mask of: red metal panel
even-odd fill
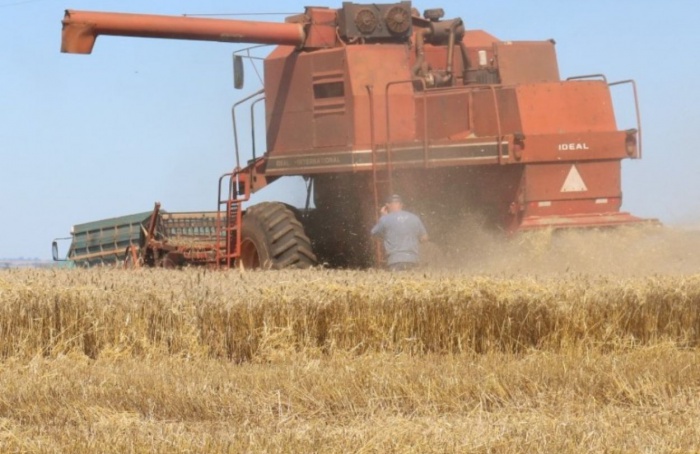
[[[347,71],[352,98],[351,105],[354,127],[354,148],[367,148],[372,145],[370,121],[374,118],[374,131],[376,144],[386,142],[386,85],[393,81],[408,80],[412,79],[410,64],[409,49],[406,45],[386,44],[382,45],[354,46],[345,47],[347,58]],[[389,93],[390,99],[389,103],[391,127],[391,139],[396,142],[414,140],[416,136],[415,103],[412,84],[400,84],[391,86]],[[368,87],[372,87],[374,112],[370,112],[370,103]]]
[[[493,43],[498,42],[499,39],[487,32],[483,30],[473,29],[475,30],[466,30],[462,41],[469,49],[476,48],[482,48],[487,49],[491,52]]]
[[[516,87],[518,107],[522,123],[522,131],[526,136],[530,134],[555,134],[577,132],[608,131],[616,130],[615,120],[610,92],[606,83],[602,81],[571,81],[558,83],[529,84]]]
[[[352,126],[351,117],[347,108],[348,100],[352,99],[348,93],[345,69],[345,51],[341,48],[315,52],[311,58],[313,93],[313,123],[311,127],[314,139],[313,146],[317,148],[338,147],[349,147]]]
[[[550,41],[540,41],[526,42],[522,41],[514,42],[508,42],[494,43],[494,51],[497,61],[502,85],[510,85],[549,82],[556,82],[560,80],[554,44]]]
[[[517,228],[519,230],[529,230],[547,228],[563,229],[570,228],[614,227],[616,226],[634,224],[656,224],[659,222],[654,219],[642,219],[625,212],[621,212],[609,211],[611,212],[591,213],[573,213],[568,215],[550,216],[533,216],[524,218]]]
[[[418,140],[424,140],[424,121],[427,117],[427,129],[429,139],[464,139],[470,134],[470,94],[466,91],[445,91],[429,92],[426,97],[428,114],[424,115],[424,105],[422,96],[418,94],[415,99],[417,125],[416,130]]]
[[[621,204],[621,198],[598,198],[594,199],[585,199],[552,201],[531,202],[525,211],[526,217],[544,217],[549,216],[554,217],[584,214],[611,213],[619,211]]]
[[[598,161],[596,162],[577,162],[554,164],[546,164],[526,165],[523,180],[522,187],[524,202],[539,201],[567,200],[576,199],[617,198],[621,198],[620,175],[620,161]],[[569,187],[565,187],[570,174],[573,175]],[[576,180],[579,176],[584,185],[582,187]],[[584,186],[586,190],[579,190]],[[578,173],[578,177],[574,174]]]
[[[510,230],[524,230],[536,228],[602,227],[654,221],[641,219],[619,211],[622,203],[620,184],[620,161],[616,161],[525,165],[516,201],[511,204],[511,214]]]
[[[273,155],[287,154],[302,150],[310,150],[313,146],[313,134],[310,134],[313,117],[313,104],[311,54],[294,52],[294,48],[286,46],[279,46],[265,61],[265,74],[267,134],[267,148]]]
[[[595,132],[583,131],[579,133],[526,135],[519,162],[525,163],[536,162],[546,162],[585,161],[607,159],[622,159],[628,157],[625,148],[625,141],[627,136],[625,132],[617,131]]]
[[[499,134],[510,134],[523,131],[516,89],[512,88],[505,88],[503,89],[489,90],[485,89],[477,91],[473,93],[473,130],[476,135],[480,137],[487,136],[495,136]]]

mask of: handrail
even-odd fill
[[[502,160],[503,152],[502,154],[503,140],[500,110],[498,105],[498,101],[495,88],[492,84],[489,88],[491,90],[493,97],[498,133],[497,135],[498,149],[498,164],[502,164]]]
[[[373,85],[365,85],[368,93],[369,106],[370,138],[370,145],[372,164],[372,185],[374,208],[374,214],[378,219],[380,215],[380,209],[379,194],[377,184],[377,164],[376,156],[377,152],[375,120],[375,112],[374,89]],[[375,251],[375,259],[377,264],[380,264],[383,260],[383,247],[380,241],[374,241]],[[391,182],[389,179],[389,184],[391,187]],[[392,187],[389,192],[393,192]]]
[[[251,141],[252,149],[252,154],[253,162],[257,158],[256,153],[255,123],[254,110],[256,104],[260,102],[265,100],[265,97],[260,97],[262,98],[257,99],[251,103],[250,107],[251,121],[251,135],[252,143]]]
[[[489,90],[492,94],[494,108],[494,112],[496,117],[497,135],[496,139],[498,149],[497,153],[498,157],[498,164],[503,164],[502,160],[503,158],[503,134],[501,120],[500,109],[498,103],[498,99],[496,94],[496,90],[502,87],[490,84],[486,84],[482,85],[478,85],[463,87],[465,89],[460,91],[467,91],[469,95],[469,114],[467,118],[468,123],[467,127],[470,132],[473,128],[473,95],[474,91]]]
[[[502,87],[491,84],[482,84],[477,85],[458,87],[448,87],[431,89],[430,93],[453,92],[467,92],[469,96],[470,107],[467,119],[468,123],[468,129],[473,129],[472,106],[472,96],[473,92],[483,90],[488,90],[492,92],[493,104],[496,117],[498,152],[498,164],[503,164],[503,134],[500,110],[496,91]],[[388,92],[391,85],[395,85],[415,82],[420,81],[422,86],[424,139],[423,143],[424,155],[424,167],[429,167],[429,157],[428,153],[429,147],[427,96],[428,92],[426,88],[424,80],[416,78],[417,79],[411,79],[392,81],[387,84],[385,94],[387,130],[387,162],[390,158],[391,146],[390,117],[389,100]]]
[[[423,109],[424,143],[423,142],[424,160],[424,167],[428,167],[429,162],[428,157],[428,132],[427,99],[427,88],[424,79],[420,78],[412,78],[401,80],[391,81],[386,84],[385,91],[385,104],[386,126],[386,152],[387,170],[391,173],[391,138],[389,98],[389,90],[391,86],[410,83],[420,82],[422,87]]]
[[[222,204],[227,202],[222,201],[221,195],[223,183],[223,181],[226,177],[230,177],[229,182],[229,195],[232,190],[232,178],[236,171],[224,174],[220,176],[218,184],[217,203],[216,234],[215,242],[216,246],[216,266],[219,267],[222,261],[221,244],[221,233],[223,230],[226,241],[225,248],[226,248],[224,257],[226,260],[226,266],[230,267],[229,249],[229,237],[227,229],[229,226],[228,211],[228,207],[226,207],[226,212],[227,216],[226,223],[226,227],[223,227],[221,217],[221,208]]]
[[[574,80],[599,78],[603,81],[610,87],[625,84],[631,84],[632,87],[635,105],[635,112],[636,118],[638,142],[637,140],[638,154],[639,158],[642,158],[642,134],[641,119],[636,85],[635,81],[631,79],[613,82],[609,83],[605,75],[601,74],[592,74],[590,75],[586,75],[570,77],[566,79],[567,81]]]
[[[369,106],[370,137],[370,144],[372,164],[372,168],[374,200],[375,207],[378,212],[379,206],[379,199],[376,186],[376,176],[377,172],[376,167],[376,155],[377,151],[376,146],[375,113],[374,108],[374,87],[371,85],[367,85],[366,88],[368,92]]]
[[[630,84],[632,87],[635,105],[635,110],[636,116],[638,143],[637,142],[638,151],[638,155],[641,160],[642,156],[642,131],[641,118],[638,99],[637,90],[635,81],[631,79],[626,79],[628,80],[624,80],[613,82],[608,84],[609,87],[626,84]]]
[[[236,162],[236,168],[240,168],[240,158],[238,141],[237,126],[235,111],[236,107],[254,97],[264,93],[264,89],[260,89],[260,90],[244,98],[233,104],[231,109],[234,138],[234,142]]]
[[[591,74],[587,75],[584,75],[568,77],[566,81],[578,80],[587,79],[594,79],[599,78],[603,80],[603,81],[607,83],[607,79],[605,75],[603,74]]]

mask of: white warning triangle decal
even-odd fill
[[[587,191],[587,187],[584,182],[582,178],[574,164],[572,166],[561,189],[561,192],[582,192]]]

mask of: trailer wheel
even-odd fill
[[[315,265],[316,258],[312,250],[309,238],[305,234],[303,227],[294,214],[287,206],[278,202],[265,202],[250,207],[246,212],[243,218],[241,236],[241,254],[239,262],[244,268],[260,268],[271,269],[294,268],[307,268]]]

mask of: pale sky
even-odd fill
[[[0,167],[0,258],[23,257],[50,258],[50,240],[67,235],[74,224],[150,210],[156,200],[168,211],[215,210],[217,177],[234,166],[230,107],[235,101],[260,88],[253,71],[248,71],[245,91],[232,89],[231,53],[245,45],[112,37],[99,37],[92,56],[68,55],[59,53],[61,24],[64,9],[166,14],[303,13],[304,1],[249,2],[162,0],[0,0],[0,152],[3,158]],[[644,159],[623,163],[623,209],[641,217],[654,217],[673,225],[700,225],[700,153],[695,148],[695,129],[700,118],[698,2],[641,0],[534,1],[496,0],[481,2],[431,0],[412,4],[419,9],[444,7],[447,18],[461,17],[470,29],[483,29],[503,40],[529,40],[556,39],[561,77],[602,73],[611,81],[633,78],[638,85],[642,116]],[[258,200],[281,200],[303,205],[300,185],[276,183],[260,192]],[[628,127],[632,107],[622,96],[618,109],[620,128]],[[312,5],[339,7],[343,1],[313,0]],[[247,128],[241,130],[243,148],[250,143]],[[281,21],[285,16],[264,16],[251,19]]]

